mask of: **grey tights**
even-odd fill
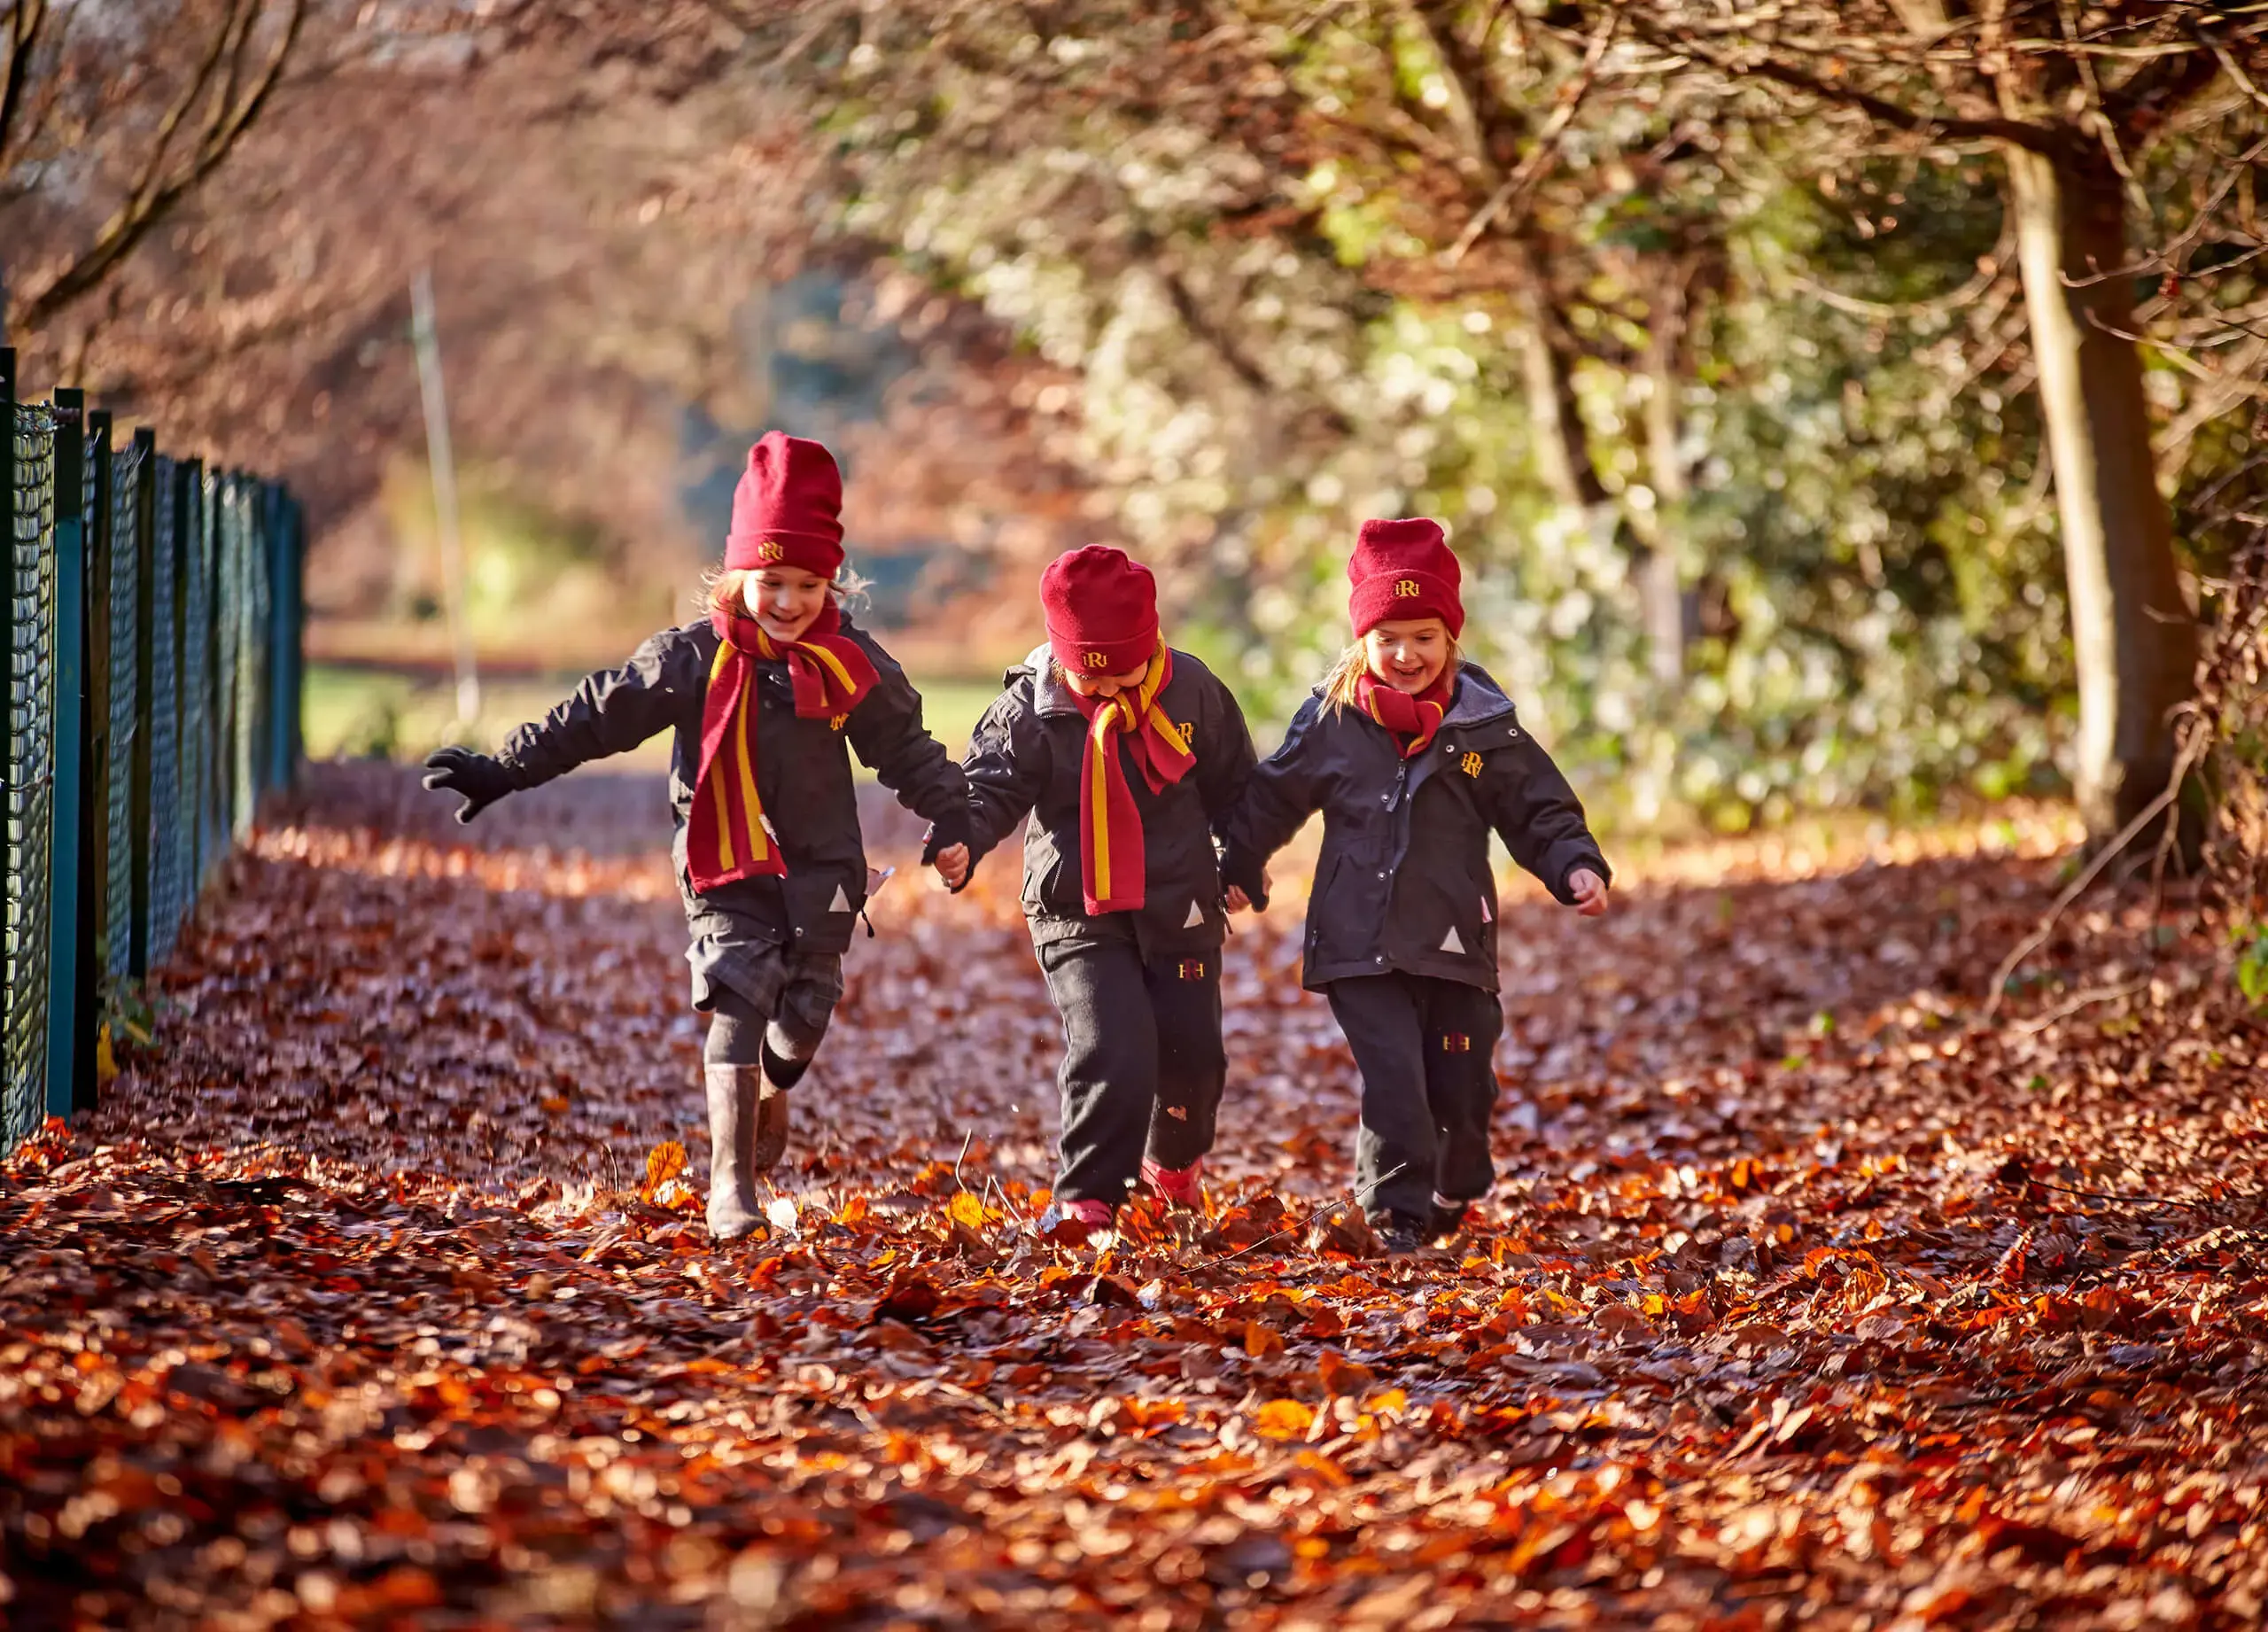
[[[712,1019],[703,1052],[705,1065],[762,1066],[774,1088],[789,1088],[801,1077],[814,1055],[820,1037],[790,1035],[794,1029],[764,1013],[738,992],[720,984],[714,991]]]

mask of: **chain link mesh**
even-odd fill
[[[186,531],[183,566],[186,575],[181,650],[180,822],[183,831],[183,912],[184,917],[201,882],[211,801],[206,781],[211,688],[208,657],[211,603],[205,481],[191,472],[182,523]]]
[[[131,834],[133,765],[136,730],[136,701],[140,677],[136,647],[143,613],[138,602],[140,559],[137,487],[144,453],[139,447],[131,446],[113,455],[112,466],[108,693],[105,827],[108,834],[103,971],[113,981],[124,979],[129,973],[135,859]]]
[[[177,473],[174,460],[161,455],[156,458],[154,520],[151,535],[153,608],[158,620],[151,642],[151,867],[148,958],[153,966],[169,956],[187,899],[181,766],[181,621],[176,614]]]
[[[11,499],[4,929],[5,998],[0,1004],[0,1153],[38,1129],[51,1105],[83,1101],[92,1038],[55,1054],[56,1026],[85,1024],[84,978],[121,983],[136,973],[137,943],[152,967],[171,956],[213,862],[252,826],[260,798],[279,770],[269,751],[276,730],[291,730],[295,700],[274,693],[298,671],[275,641],[297,633],[273,616],[290,583],[273,581],[270,531],[284,513],[279,491],[249,476],[213,472],[89,436],[83,493],[59,496],[84,517],[86,624],[58,626],[57,472],[59,439],[71,431],[47,407],[0,402],[13,453]],[[99,924],[98,958],[71,970],[51,969],[58,823],[90,818],[103,853],[85,857],[75,881],[85,924]],[[66,809],[58,790],[58,672],[76,656],[87,667],[90,762],[82,766],[84,805]],[[53,1059],[74,1055],[70,1084],[48,1081]]]
[[[7,997],[4,1035],[4,1111],[10,1143],[38,1126],[45,1113],[52,778],[54,589],[54,424],[43,410],[15,408],[12,522],[9,565],[10,667],[7,749],[12,771],[7,789],[4,949]]]

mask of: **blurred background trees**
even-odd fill
[[[107,192],[4,151],[0,221],[35,226],[34,255],[8,252],[18,340],[144,411],[198,424],[216,392],[252,390],[271,402],[270,444],[229,455],[284,464],[333,517],[320,592],[342,652],[372,656],[425,626],[413,378],[401,331],[409,270],[430,260],[481,502],[493,512],[491,644],[508,648],[519,612],[610,602],[625,629],[596,612],[565,619],[594,647],[681,606],[708,551],[739,446],[765,424],[837,442],[852,467],[853,527],[918,673],[983,679],[1033,630],[1029,583],[1053,548],[1089,537],[1121,538],[1159,564],[1178,629],[1279,719],[1343,633],[1340,562],[1363,515],[1428,513],[1450,525],[1471,570],[1475,653],[1493,666],[1613,815],[1727,825],[1852,803],[1911,808],[1951,792],[2074,789],[2099,835],[2118,828],[2165,785],[2197,628],[2257,501],[2263,250],[2256,202],[2268,113],[2268,20],[2241,8],[2062,0],[1826,0],[1736,12],[1682,0],[521,0],[474,6],[307,4],[289,64],[225,161],[206,170],[106,276],[58,311],[31,310],[136,171],[125,144]],[[245,83],[285,36],[282,0],[237,33]],[[195,71],[183,63],[136,82],[160,115]]]

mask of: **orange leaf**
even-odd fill
[[[1248,1355],[1255,1358],[1263,1357],[1271,1353],[1281,1351],[1285,1347],[1282,1336],[1272,1328],[1256,1320],[1248,1320],[1245,1324],[1244,1346]]]
[[[985,1223],[983,1204],[973,1192],[962,1191],[956,1193],[948,1204],[947,1212],[951,1220],[973,1231],[981,1230]]]
[[[687,1153],[682,1144],[672,1139],[657,1145],[649,1153],[645,1166],[645,1179],[640,1199],[651,1203],[662,1186],[685,1171],[688,1164]]]
[[[1348,1361],[1336,1350],[1327,1350],[1322,1355],[1318,1367],[1320,1379],[1327,1395],[1349,1395],[1373,1380],[1374,1374],[1371,1367]]]
[[[1314,1422],[1315,1413],[1311,1408],[1301,1403],[1291,1400],[1276,1400],[1264,1404],[1255,1417],[1254,1429],[1260,1435],[1278,1440],[1294,1440],[1303,1437]]]

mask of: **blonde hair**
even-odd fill
[[[1344,649],[1322,683],[1322,693],[1325,708],[1336,712],[1355,703],[1357,682],[1370,665],[1365,641],[1359,639]],[[1449,647],[1441,678],[1454,679],[1461,664],[1461,649],[1457,638],[1445,633]]]
[[[707,571],[702,577],[699,606],[703,615],[711,615],[721,610],[744,617],[750,616],[743,594],[745,583],[757,570],[718,566]],[[829,591],[841,608],[853,613],[865,610],[872,582],[856,571],[846,561],[829,581]]]

